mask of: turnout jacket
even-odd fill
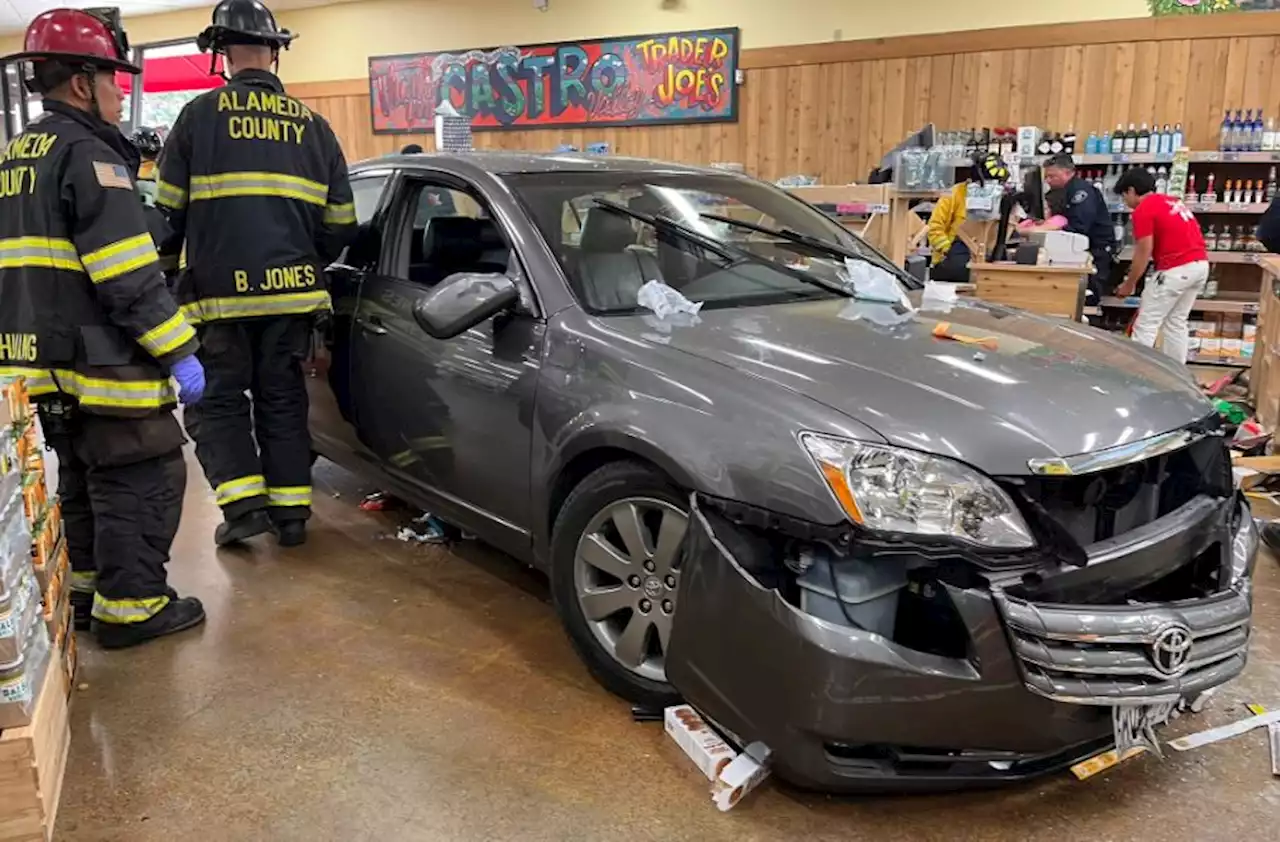
[[[324,271],[355,233],[356,219],[346,163],[338,141],[325,119],[285,93],[279,78],[266,71],[250,70],[237,73],[226,86],[206,93],[189,102],[179,116],[162,152],[156,202],[168,214],[172,232],[160,252],[176,256],[185,244],[186,269],[178,281],[177,292],[187,317],[195,323],[309,313],[330,307]]]
[[[66,394],[87,411],[129,417],[147,416],[176,403],[166,368],[197,349],[195,333],[167,290],[133,181],[127,142],[117,129],[93,115],[54,101],[45,101],[45,112],[5,146],[0,159],[0,379],[24,376],[33,395]]]

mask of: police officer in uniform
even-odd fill
[[[128,647],[198,625],[206,616],[198,599],[180,598],[167,584],[165,567],[181,515],[186,474],[181,448],[185,438],[172,410],[176,402],[170,376],[178,380],[183,403],[198,401],[204,385],[195,332],[165,287],[128,163],[132,151],[118,127],[123,98],[114,73],[141,71],[127,61],[127,41],[116,10],[57,9],[40,14],[27,28],[23,51],[0,60],[20,63],[27,88],[43,97],[43,112],[0,155],[0,378],[24,377],[38,405],[47,440],[59,456],[59,487],[72,566],[72,599],[79,627],[90,625],[104,648]]]
[[[303,544],[311,502],[311,449],[307,426],[307,396],[301,363],[308,351],[313,318],[331,306],[323,271],[357,230],[353,199],[344,156],[327,121],[287,94],[272,69],[294,36],[278,27],[272,13],[257,0],[223,0],[213,11],[212,24],[199,35],[198,46],[223,57],[229,84],[194,99],[180,112],[161,157],[158,204],[168,212],[174,235],[161,251],[176,255],[185,239],[187,267],[177,282],[178,296],[190,320],[197,322],[209,385],[203,402],[184,414],[200,460],[225,516],[214,537],[220,547],[274,530],[283,546]]]
[[[1077,176],[1074,161],[1070,155],[1062,154],[1049,159],[1044,166],[1044,180],[1051,190],[1061,190],[1064,198],[1063,216],[1067,219],[1063,230],[1087,237],[1095,271],[1089,281],[1089,288],[1096,300],[1110,293],[1115,285],[1110,281],[1115,241],[1114,230],[1106,201],[1101,192],[1091,183]]]

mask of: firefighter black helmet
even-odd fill
[[[159,133],[155,129],[147,127],[140,127],[131,135],[130,140],[144,158],[154,159],[158,157],[163,147],[163,141]]]
[[[248,45],[267,46],[275,49],[286,48],[296,36],[288,30],[279,27],[271,11],[260,0],[223,0],[213,9],[211,24],[202,31],[197,38],[197,45],[201,51],[224,52],[226,47],[234,45]]]
[[[975,180],[981,183],[988,181],[1005,182],[1009,177],[1009,171],[1007,166],[999,155],[993,152],[979,152],[974,155],[972,162]]]

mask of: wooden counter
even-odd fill
[[[1280,420],[1280,255],[1253,255],[1262,271],[1255,344],[1250,373],[1250,394],[1255,404],[1257,417],[1266,428],[1275,431]]]
[[[1040,314],[1057,316],[1079,321],[1082,315],[1088,278],[1091,271],[1088,267],[1071,267],[1004,263],[970,262],[969,269],[975,297],[992,302],[1016,307]]]

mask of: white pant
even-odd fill
[[[1158,334],[1161,338],[1160,351],[1180,362],[1186,362],[1188,350],[1188,317],[1208,278],[1209,266],[1208,261],[1197,261],[1157,273],[1147,284],[1143,292],[1139,312],[1133,330],[1133,340],[1154,348]]]

